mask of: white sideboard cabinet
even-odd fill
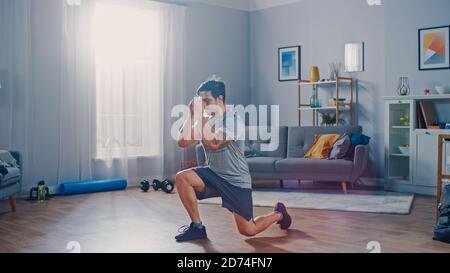
[[[450,122],[450,95],[429,95],[425,96],[385,97],[385,161],[385,189],[393,191],[408,192],[429,195],[436,195],[437,184],[438,144],[438,136],[441,134],[450,134],[450,130],[440,129],[434,129],[422,128],[424,123],[419,123],[418,119],[421,114],[420,101],[426,101],[432,104],[436,111],[438,121],[443,122]],[[445,149],[443,163],[444,170],[450,170],[450,144]]]

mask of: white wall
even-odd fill
[[[227,84],[227,103],[234,104],[241,104],[246,105],[250,103],[251,94],[250,89],[250,47],[249,14],[247,12],[201,4],[189,4],[187,14],[187,76],[188,82],[187,89],[188,95],[193,96],[200,83],[207,77],[212,74],[216,74],[221,77]]]
[[[209,1],[181,0],[158,0],[164,2],[182,4],[187,6],[187,80],[187,99],[191,98],[195,95],[195,91],[204,80],[213,74],[221,77],[227,84],[227,103],[236,104],[242,104],[246,105],[250,103],[251,94],[250,89],[250,35],[249,12],[237,9],[215,6],[225,1],[217,1],[212,5],[200,3]],[[239,5],[231,2],[229,6],[239,7]]]
[[[309,79],[309,68],[314,65],[319,66],[322,78],[329,77],[329,62],[344,62],[344,44],[350,42],[365,42],[365,72],[352,74],[354,78],[358,79],[358,95],[357,124],[362,126],[366,135],[372,137],[371,165],[368,176],[377,177],[382,177],[384,164],[383,117],[383,99],[385,85],[384,72],[385,65],[384,50],[384,7],[369,7],[364,0],[306,0],[297,3],[258,11],[251,13],[251,49],[252,102],[259,104],[271,104],[280,105],[280,111],[281,125],[290,126],[297,126],[298,122],[297,111],[297,89],[296,82],[278,82],[278,48],[283,47],[300,45],[302,49],[301,57],[302,79]],[[311,117],[302,119],[302,125],[311,125]],[[334,89],[320,91],[334,96]],[[303,102],[307,103],[311,95],[310,91]]]
[[[437,85],[450,85],[450,70],[440,70],[418,71],[418,29],[446,25],[450,25],[450,1],[446,0],[387,0],[385,4],[386,14],[386,76],[387,90],[388,94],[395,94],[398,85],[399,77],[406,76],[410,77],[410,82],[413,94],[422,95],[425,88],[433,89]]]

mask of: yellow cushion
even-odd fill
[[[326,135],[316,135],[315,138],[314,144],[312,147],[305,156],[305,158],[310,158],[327,159],[329,156],[333,147],[333,146],[340,137],[340,135],[338,134],[328,134]]]

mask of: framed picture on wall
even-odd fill
[[[278,49],[278,74],[279,81],[296,81],[300,79],[301,71],[301,46],[294,46],[292,47],[284,47]]]
[[[450,26],[442,26],[439,27],[419,29],[419,70],[450,69]]]

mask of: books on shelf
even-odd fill
[[[425,121],[423,116],[422,111],[420,104],[417,104],[417,111],[416,109],[417,117],[417,128],[420,129],[426,128]]]
[[[435,127],[438,121],[437,113],[435,108],[432,102],[428,101],[420,101],[418,105],[419,111],[417,111],[418,115],[417,116],[418,128],[423,129],[435,129]]]

